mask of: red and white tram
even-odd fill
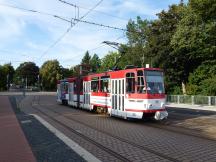
[[[157,120],[167,118],[168,114],[165,108],[165,99],[164,82],[163,73],[161,69],[155,68],[132,68],[134,69],[129,69],[114,71],[104,72],[106,73],[93,74],[81,77],[69,78],[58,82],[58,99],[60,98],[64,99],[63,104],[67,102],[69,105],[81,108],[90,110],[94,110],[99,107],[105,109],[110,116],[115,116],[125,118],[123,119],[132,118],[141,119],[147,117],[153,117]],[[63,94],[61,88],[66,89],[67,86],[67,92]],[[61,95],[65,95],[62,98]],[[64,86],[60,85],[63,84]]]

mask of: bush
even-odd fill
[[[189,75],[189,81],[186,87],[188,94],[193,95],[206,95],[211,96],[211,95],[215,96],[216,94],[216,60],[212,60],[214,61],[207,61],[205,62],[197,68],[194,72]]]

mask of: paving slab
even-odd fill
[[[13,111],[9,100],[7,96],[0,96],[0,147],[0,161],[7,162],[22,162],[26,161],[30,162],[34,162],[36,161],[31,149],[20,126]]]

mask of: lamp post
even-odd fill
[[[25,81],[23,77],[22,79],[22,83],[23,93],[24,98],[25,96],[25,85],[24,81]]]
[[[9,74],[7,74],[7,81],[6,85],[8,92],[9,90]]]
[[[38,88],[40,92],[40,77],[38,73]]]
[[[26,86],[26,90],[28,88],[27,81],[27,75],[25,79],[26,85],[25,83]]]

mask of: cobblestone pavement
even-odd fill
[[[95,141],[96,141],[110,149],[124,156],[131,161],[216,161],[216,142],[214,141],[174,132],[156,128],[146,125],[142,122],[131,122],[116,118],[111,118],[104,115],[99,115],[84,111],[56,104],[54,96],[41,96],[39,102],[34,102],[35,110],[30,104],[33,99],[33,96],[29,96],[22,100],[20,105],[21,109],[27,113],[38,113],[36,107],[45,113],[56,117],[54,118],[69,126],[78,132],[79,132]],[[97,152],[98,148],[95,146],[78,137],[62,126],[48,118],[46,118],[63,132],[67,134],[82,146],[103,161],[118,161],[107,153],[102,150]]]
[[[11,102],[17,118],[27,139],[36,158],[38,162],[59,162],[63,161],[66,162],[79,161],[84,162],[83,158],[78,155],[66,145],[52,133],[38,121],[31,115],[26,114],[20,111],[15,102],[13,97],[10,97]],[[16,98],[20,100],[24,98],[20,96]]]

